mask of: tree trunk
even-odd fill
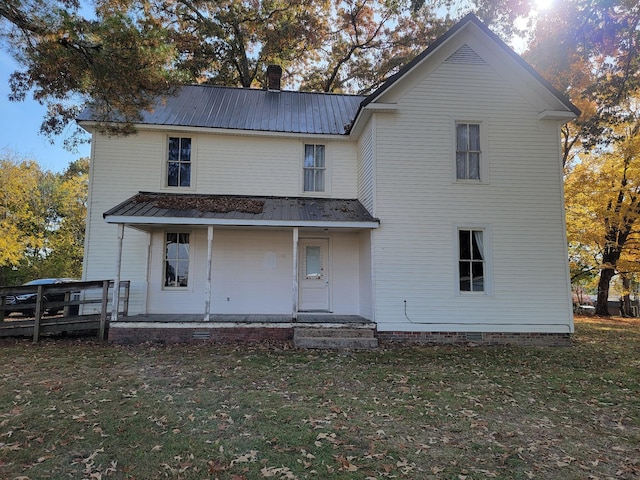
[[[610,282],[615,274],[615,269],[611,268],[603,268],[600,272],[600,276],[598,284],[598,290],[597,297],[595,315],[610,316],[608,308],[608,301]]]
[[[622,277],[622,282],[624,294],[622,298],[624,300],[621,302],[622,306],[620,315],[624,317],[631,317],[631,304],[630,295],[631,283],[630,278],[628,274],[624,274]]]

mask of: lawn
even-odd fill
[[[3,341],[0,345],[0,478],[7,479],[284,479],[387,479],[631,479],[640,477],[640,320],[588,318],[578,319],[572,348],[490,347],[427,347],[383,348],[373,352],[333,352],[299,351],[281,345],[125,347],[96,344],[93,340]]]

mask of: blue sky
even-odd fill
[[[64,134],[54,139],[54,144],[51,144],[49,139],[38,132],[47,109],[40,105],[29,96],[24,102],[12,102],[8,101],[9,89],[8,81],[11,73],[17,69],[17,63],[0,48],[0,158],[5,157],[7,153],[15,156],[19,159],[29,159],[36,160],[44,170],[50,170],[56,172],[62,172],[73,160],[90,155],[90,147],[88,143],[80,146],[76,152],[70,152],[63,147]],[[73,131],[70,127],[66,135],[68,136]]]

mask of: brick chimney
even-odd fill
[[[278,65],[269,65],[267,68],[267,89],[271,91],[281,91],[281,85],[282,67]]]

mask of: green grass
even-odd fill
[[[0,342],[0,478],[59,479],[297,479],[479,479],[488,478],[511,479],[631,479],[640,477],[640,321],[580,319],[572,348],[488,347],[412,347],[349,353],[304,351],[272,346],[152,346],[120,347],[96,344],[88,340],[53,340],[35,344],[25,341]]]

